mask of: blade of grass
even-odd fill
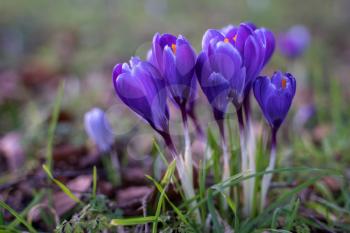
[[[10,228],[6,226],[1,226],[0,224],[0,233],[22,233],[21,231],[13,229],[10,229]]]
[[[34,233],[38,232],[26,221],[13,209],[4,202],[0,200],[0,207],[2,207],[2,208],[7,210],[10,213],[21,223],[27,228],[29,232]]]
[[[206,158],[203,158],[205,159],[199,161],[199,182],[199,195],[200,199],[205,197],[206,185],[206,175],[207,171],[206,166]],[[201,214],[202,222],[204,222],[206,218],[206,209],[204,204],[200,206],[201,210]]]
[[[161,185],[165,186],[160,195],[157,206],[155,216],[155,220],[153,223],[152,229],[152,233],[157,233],[157,227],[160,214],[162,205],[163,205],[165,193],[165,191],[167,187],[170,182],[172,176],[173,176],[175,169],[176,162],[174,159],[169,166],[161,182]]]
[[[31,208],[40,202],[43,197],[45,193],[43,189],[42,191],[35,195],[34,199],[30,202],[30,203],[20,214],[20,216],[24,218],[26,214],[30,211]],[[19,224],[20,224],[19,220],[16,218],[9,224],[9,228],[13,229],[14,228]]]
[[[221,192],[218,190],[221,190],[227,187],[234,186],[239,184],[243,181],[252,177],[254,177],[263,176],[264,174],[273,173],[299,173],[297,172],[304,173],[320,173],[324,175],[330,175],[330,174],[339,176],[339,177],[343,178],[343,176],[337,171],[327,169],[323,169],[304,167],[297,167],[293,168],[280,168],[268,171],[259,172],[257,173],[245,176],[242,174],[238,174],[235,176],[231,177],[225,181],[214,185],[209,188],[216,189],[218,189],[213,192],[213,196],[217,195]],[[189,214],[194,211],[194,209],[199,207],[203,203],[207,202],[207,198],[202,198],[204,199],[199,200],[196,206],[192,207],[189,211]]]
[[[54,178],[49,170],[46,165],[43,165],[43,168],[45,172],[46,172],[48,176],[64,193],[73,200],[77,203],[79,204],[83,204],[83,202],[82,202],[72,193],[68,187],[58,180]]]
[[[333,203],[321,198],[318,198],[315,200],[321,204],[325,205],[327,207],[336,211],[340,213],[342,213],[350,215],[350,210],[345,208],[340,207]]]
[[[54,133],[57,125],[60,108],[63,95],[64,91],[64,81],[62,81],[58,89],[53,109],[51,116],[51,119],[48,131],[48,137],[46,153],[46,165],[50,172],[51,170],[52,172],[53,162],[52,157]]]
[[[96,199],[97,185],[97,169],[95,165],[93,168],[93,182],[92,197],[94,199]]]
[[[156,217],[154,216],[147,216],[145,217],[137,217],[121,219],[112,219],[110,223],[113,226],[128,226],[144,224],[156,221]]]
[[[175,207],[177,206],[169,199],[165,192],[164,196],[167,201],[169,204],[173,209],[176,214],[177,214],[181,221],[191,228],[194,232],[198,232],[197,231],[194,227],[188,220],[186,216],[181,212],[179,208]],[[151,177],[146,175],[146,177],[152,181],[160,193],[163,192],[163,189],[161,185],[155,180]]]
[[[279,215],[280,211],[281,213],[281,208],[276,208],[273,213],[272,217],[271,226],[270,228],[273,229],[277,228],[277,223],[278,219],[277,219]]]
[[[208,134],[207,132],[208,142],[208,146],[211,148],[212,154],[210,157],[212,162],[210,165],[212,165],[213,172],[214,176],[214,182],[216,183],[221,181],[221,173],[222,175],[220,159],[221,149],[217,141],[216,142],[216,137],[212,132],[210,128],[208,128]]]
[[[156,150],[158,151],[159,155],[166,166],[169,166],[169,164],[162,150],[161,150],[159,145],[157,141],[156,140],[155,138],[153,141],[153,144]]]
[[[213,200],[213,196],[212,192],[213,192],[210,188],[208,191],[208,198],[207,202],[209,213],[210,213],[213,224],[213,232],[218,233],[223,233],[223,230],[222,225],[219,224],[218,216],[217,215]]]
[[[240,232],[245,233],[251,232],[257,225],[261,224],[261,222],[268,223],[271,217],[269,213],[273,210],[282,205],[285,201],[298,193],[302,190],[313,184],[318,180],[325,176],[325,174],[321,175],[319,175],[301,184],[294,188],[290,191],[282,194],[278,199],[266,208],[264,212],[263,212],[256,218],[250,221],[245,224],[242,224],[243,227]]]
[[[300,199],[299,198],[295,198],[297,199],[293,202],[292,212],[291,215],[288,215],[287,222],[288,222],[287,225],[286,230],[290,231],[291,230],[292,230],[293,225],[296,218],[297,212],[299,208],[300,203]]]
[[[0,226],[3,225],[4,225],[4,218],[3,213],[4,212],[0,211]]]

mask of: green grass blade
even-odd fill
[[[267,207],[264,212],[263,212],[256,218],[252,220],[245,224],[242,224],[243,227],[240,232],[244,233],[245,232],[247,233],[252,231],[254,228],[254,226],[258,225],[264,222],[268,223],[270,221],[271,217],[270,212],[280,206],[287,200],[298,193],[302,190],[313,184],[318,180],[325,176],[325,174],[321,175],[319,175],[301,184],[294,188],[290,191],[282,194],[275,202]]]
[[[273,213],[272,218],[271,225],[271,229],[273,229],[277,228],[277,224],[279,213],[281,212],[281,208],[276,208]]]
[[[144,217],[137,217],[122,219],[112,219],[110,223],[113,226],[128,226],[144,224],[154,222],[156,221],[156,217],[154,216],[148,216]]]
[[[53,166],[52,154],[53,148],[53,142],[55,130],[57,125],[60,108],[63,95],[64,91],[64,81],[62,81],[57,92],[54,105],[48,132],[48,137],[46,153],[46,165],[50,172],[51,171]]]
[[[0,233],[24,233],[18,230],[12,229],[10,229],[10,228],[6,226],[1,226],[0,224]]]
[[[157,233],[157,228],[160,215],[161,211],[161,208],[163,205],[165,193],[165,191],[174,173],[176,164],[176,160],[172,161],[167,170],[161,182],[161,185],[165,186],[161,193],[158,202],[155,217],[156,218],[154,222],[153,223],[152,229],[152,233]]]
[[[219,222],[216,210],[214,204],[212,191],[210,188],[208,191],[208,198],[207,202],[209,213],[210,213],[213,224],[213,231],[216,233],[222,233],[224,232],[222,227],[223,226],[219,224]]]
[[[21,217],[23,217],[29,212],[31,208],[40,202],[43,197],[45,193],[46,192],[42,191],[37,194],[36,194],[34,198],[30,203],[20,214]],[[16,217],[16,219],[12,221],[9,225],[9,228],[13,229],[14,228],[19,224],[21,223],[19,221]]]
[[[29,232],[34,233],[38,232],[26,221],[22,218],[20,214],[19,214],[4,202],[0,200],[0,207],[2,207],[2,208],[7,210],[9,212],[21,223],[27,228]]]
[[[93,168],[93,182],[92,197],[94,199],[96,199],[97,185],[97,169],[95,165]]]
[[[286,230],[290,231],[292,228],[297,215],[297,212],[299,208],[300,204],[300,200],[301,199],[297,198],[294,203],[292,210],[292,214],[287,218],[288,222]]]
[[[54,178],[49,170],[46,165],[43,165],[43,168],[44,170],[47,174],[50,179],[68,196],[77,203],[82,204],[84,204],[69,190],[70,189],[58,180]]]
[[[164,196],[166,200],[172,208],[176,214],[177,214],[181,221],[190,227],[191,227],[192,230],[196,231],[196,230],[191,224],[188,220],[186,216],[181,212],[179,208],[175,207],[177,206],[169,199],[165,192]],[[152,181],[160,193],[163,192],[163,189],[161,185],[155,180],[151,177],[146,175],[146,177]]]
[[[161,158],[163,162],[166,166],[169,166],[169,164],[162,150],[161,150],[159,145],[157,141],[156,140],[155,138],[153,141],[153,144],[158,153]]]

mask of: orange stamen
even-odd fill
[[[172,50],[175,55],[176,53],[176,44],[172,44],[171,47]]]
[[[286,79],[282,79],[282,89],[285,89],[287,84],[287,80]]]
[[[224,41],[225,43],[229,43],[229,39],[227,38],[225,38]]]
[[[237,38],[237,34],[232,38],[235,43],[237,39]]]

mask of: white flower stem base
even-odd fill
[[[272,178],[272,173],[267,173],[269,174],[265,174],[262,179],[261,188],[261,195],[260,208],[260,212],[262,212],[266,204],[266,200],[268,191]],[[269,164],[266,170],[268,172],[268,171],[272,171],[275,167],[276,159],[276,133],[278,133],[274,130],[272,130],[271,150],[270,151],[270,159]]]

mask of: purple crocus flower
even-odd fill
[[[139,60],[141,59],[134,57],[130,59],[130,64],[125,63],[116,65],[113,70],[113,81],[116,93],[126,105],[150,124],[152,128],[164,137],[169,138],[169,114],[166,99],[166,88],[165,83],[157,69],[153,65],[148,62]]]
[[[209,29],[203,37],[202,44],[203,53],[204,51],[210,57],[213,50],[212,47],[217,43],[222,41],[234,47],[239,53],[242,62],[241,66],[245,68],[246,70],[244,86],[244,95],[247,95],[250,89],[252,83],[266,64],[270,59],[274,51],[275,45],[275,40],[272,32],[265,28],[257,28],[253,23],[246,22],[236,26],[230,25],[220,30]]]
[[[98,108],[94,108],[86,113],[85,112],[84,120],[84,124],[86,132],[91,140],[95,143],[101,152],[104,152],[109,151],[114,141],[114,137],[110,124],[107,119],[104,112],[100,109]]]
[[[171,34],[162,34],[156,33],[153,38],[152,49],[149,59],[158,69],[165,80],[172,100],[184,111],[186,110],[186,105],[196,89],[195,77],[195,72],[196,54],[190,43],[181,35],[177,37]]]
[[[269,124],[273,131],[277,131],[284,120],[288,112],[292,102],[294,96],[296,91],[296,80],[291,74],[287,73],[283,73],[280,71],[278,71],[273,74],[271,78],[264,76],[258,77],[254,84],[253,88],[255,97],[259,105],[263,112],[265,118]]]
[[[230,100],[238,104],[242,102],[245,79],[245,69],[242,65],[242,60],[236,48],[222,41],[218,42],[214,41],[210,46],[209,53],[203,52],[198,56],[196,70],[197,76],[202,89],[213,109],[215,119],[220,120],[224,118],[227,106]]]
[[[279,128],[283,122],[289,110],[294,96],[296,91],[296,80],[291,74],[287,73],[283,73],[280,71],[278,71],[273,74],[271,78],[264,76],[258,77],[255,81],[253,87],[254,94],[257,101],[259,105],[263,112],[265,118],[269,124],[271,128],[271,135],[270,158],[269,164],[265,171],[270,171],[274,169],[276,161],[277,132]],[[268,173],[263,176],[261,186],[261,200],[260,207],[262,211],[265,206],[267,193],[269,188],[272,177],[272,173]]]
[[[281,34],[278,39],[278,42],[281,53],[288,58],[293,59],[298,57],[302,55],[310,44],[310,35],[309,31],[305,26],[301,25],[296,25],[292,27],[286,32]]]

